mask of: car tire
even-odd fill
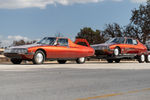
[[[113,60],[111,59],[107,59],[108,64],[109,63],[113,63]]]
[[[115,63],[120,63],[121,59],[117,59],[116,58]]]
[[[13,64],[21,64],[22,60],[23,59],[12,58],[11,61]]]
[[[119,56],[120,52],[120,48],[118,47],[117,46],[114,50],[114,54],[113,52],[114,56]]]
[[[76,63],[80,64],[84,64],[86,60],[86,58],[84,57],[80,57],[82,58],[78,58],[76,61]]]
[[[60,64],[64,64],[68,61],[66,60],[58,60],[56,61]]]
[[[43,51],[39,50],[35,52],[37,53],[34,54],[33,60],[33,64],[43,64],[45,60],[45,53],[44,55]]]
[[[144,63],[145,61],[145,55],[143,54],[139,56],[138,57],[138,62],[140,63]]]
[[[146,63],[150,63],[150,54],[148,54],[147,56],[146,54],[146,60],[145,58]]]

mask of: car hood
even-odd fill
[[[103,44],[99,44],[91,45],[91,47],[97,47],[98,46],[100,47],[103,46],[101,47],[108,46],[115,44],[116,43],[101,43]]]
[[[10,47],[10,49],[14,49],[15,47],[15,49],[20,48],[27,48],[39,46],[44,46],[41,44],[31,44],[27,45],[15,46]]]

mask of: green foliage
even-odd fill
[[[136,9],[132,10],[132,16],[130,20],[131,20],[130,26],[132,26],[132,29],[128,31],[131,32],[129,33],[133,32],[137,34],[134,36],[141,40],[141,42],[145,43],[149,38],[150,34],[150,7],[149,2],[148,0],[147,5],[140,5],[138,9]]]
[[[126,26],[124,30],[124,33],[126,37],[131,37],[137,39],[141,41],[141,35],[140,37],[141,32],[140,34],[139,31],[138,27],[133,26],[133,25],[130,24]]]
[[[115,23],[111,24],[106,24],[106,27],[103,32],[105,35],[104,39],[105,38],[108,39],[106,38],[120,37],[124,36],[126,34],[123,34],[123,29],[119,24]]]
[[[18,40],[20,41],[13,41],[13,46],[17,46],[22,45],[32,44],[36,42],[36,40],[30,41]]]
[[[96,44],[103,43],[110,38],[115,37],[121,37],[125,35],[124,33],[123,35],[123,28],[118,25],[120,24],[115,23],[113,24],[107,24],[105,29],[104,30],[104,31],[97,30],[95,31],[88,27],[86,27],[82,29],[81,30],[77,35],[76,38],[81,38],[85,39],[91,44]]]
[[[106,40],[102,37],[104,37],[100,30],[97,30],[95,31],[88,27],[84,27],[86,28],[81,29],[79,33],[77,34],[76,38],[80,38],[85,39],[91,44],[97,44],[102,43]]]
[[[90,44],[94,44],[101,43],[105,42],[107,39],[114,37],[122,37],[126,36],[127,37],[131,37],[135,38],[139,40],[143,43],[145,44],[148,39],[149,41],[150,37],[150,0],[148,0],[146,5],[140,5],[138,9],[136,9],[132,10],[132,16],[130,20],[130,22],[127,26],[123,27],[122,28],[119,24],[115,23],[111,24],[106,24],[105,29],[102,31],[98,30],[94,31],[90,28],[87,27],[82,29],[81,30],[78,34],[76,38],[82,38],[87,39]]]

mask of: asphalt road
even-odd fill
[[[0,64],[0,100],[150,100],[150,64],[141,64],[133,62],[126,62],[118,64],[113,64],[94,62],[88,62],[88,63],[81,65],[76,64],[72,63],[61,65],[55,63],[40,65],[32,65],[28,64],[28,65],[24,64],[20,65],[4,64]]]

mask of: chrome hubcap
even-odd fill
[[[79,62],[84,62],[85,60],[85,58],[83,57],[78,59],[81,61]]]
[[[145,61],[145,56],[143,55],[141,55],[141,61],[145,62],[143,61]]]
[[[40,53],[39,52],[36,56],[36,60],[39,64],[40,63],[43,61],[43,55]]]
[[[114,51],[115,56],[119,55],[119,51],[120,50],[116,49]]]

